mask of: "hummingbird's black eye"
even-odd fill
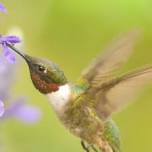
[[[38,68],[39,72],[47,73],[47,69],[43,66],[42,65],[38,65]]]

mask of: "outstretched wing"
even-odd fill
[[[86,81],[87,79],[89,83],[95,86],[102,83],[103,82],[110,78],[115,70],[119,69],[122,64],[126,62],[132,51],[134,47],[134,46],[138,33],[137,31],[133,31],[124,35],[114,42],[111,46],[112,47],[107,48],[104,55],[100,55],[93,63],[90,67],[83,72],[82,76]]]
[[[106,83],[101,85],[99,89],[98,87],[95,92],[96,92],[97,108],[97,113],[98,113],[100,117],[105,118],[112,114],[114,112],[116,112],[122,109],[125,105],[129,103],[129,101],[132,101],[135,96],[136,98],[137,93],[142,89],[144,85],[151,81],[152,83],[152,66],[150,66],[130,73],[117,78],[112,80]]]

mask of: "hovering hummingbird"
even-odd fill
[[[136,32],[130,32],[125,35],[114,42],[111,47],[109,47],[104,55],[100,55],[91,65],[88,69],[83,72],[79,80],[74,83],[68,81],[62,70],[56,64],[51,61],[44,59],[33,57],[23,53],[10,44],[7,44],[10,48],[23,57],[28,65],[32,81],[36,89],[37,89],[44,95],[48,97],[51,104],[54,110],[61,121],[69,131],[81,139],[81,143],[85,151],[89,152],[90,150],[106,152],[121,152],[121,146],[119,130],[114,122],[111,117],[113,113],[121,110],[123,106],[130,102],[138,91],[148,82],[152,79],[152,66],[146,67],[130,72],[126,74],[116,74],[120,68],[127,60],[133,50],[137,35]]]

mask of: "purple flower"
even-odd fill
[[[13,85],[14,85],[15,75],[17,68],[17,64],[11,64],[7,62],[6,57],[3,57],[5,56],[0,54],[0,83],[1,81],[0,90],[0,100],[5,101],[3,102],[11,100],[9,99],[10,97],[10,92]]]
[[[10,90],[14,82],[14,78],[17,64],[12,64],[8,63],[3,55],[0,55],[0,83],[1,81],[0,90],[0,120],[6,120],[12,118],[16,118],[16,119],[21,121],[24,123],[26,123],[31,124],[36,122],[40,119],[41,115],[41,112],[39,108],[35,106],[28,105],[24,98],[17,98],[17,100],[13,101],[11,100],[10,95]],[[5,106],[5,112],[4,109],[4,104],[8,106]]]
[[[24,105],[19,108],[16,112],[15,115],[16,119],[17,119],[25,123],[32,124],[38,122],[39,119],[40,121],[41,113],[41,112],[39,108],[34,106],[24,104]]]
[[[1,100],[0,102],[0,117],[2,117],[4,113],[4,104]]]
[[[4,44],[3,47],[3,54],[9,62],[10,63],[14,64],[16,60],[15,55],[14,51],[13,53],[11,49]]]
[[[20,43],[22,41],[18,38],[20,37],[14,36],[4,36],[0,35],[0,43],[2,47],[4,55],[9,62],[13,64],[15,61],[15,53],[6,45],[8,44],[12,44],[13,45],[17,43]]]
[[[1,2],[0,5],[0,12],[6,13],[7,11],[7,10],[3,4]]]
[[[1,120],[6,120],[6,118],[10,118],[13,117],[26,123],[34,123],[40,119],[41,113],[39,109],[39,108],[33,106],[27,105],[27,103],[21,98],[18,99],[14,102],[10,103],[10,102],[5,105],[7,105],[4,111],[4,103],[6,103],[6,101],[10,101],[10,90],[12,85],[15,68],[15,66],[14,64],[10,64],[3,58],[5,57],[10,63],[14,63],[16,59],[15,56],[15,54],[8,45],[14,45],[21,42],[20,38],[16,36],[10,35],[12,36],[8,36],[0,35],[0,47],[2,48],[3,52],[4,53],[0,54],[0,83],[1,81],[0,88],[0,114]],[[6,13],[7,11],[7,10],[1,2],[0,4],[0,12]]]
[[[15,56],[13,52],[11,50],[7,45],[8,44],[12,44],[13,45],[17,43],[19,43],[22,41],[18,38],[20,37],[14,36],[4,36],[0,35],[0,44],[2,47],[4,54],[4,55],[6,58],[10,63],[14,63],[15,61]],[[1,2],[0,4],[0,12],[6,12],[7,11],[3,4]]]
[[[0,39],[0,43],[2,44],[6,43],[4,44],[8,43],[13,44],[20,43],[21,41],[19,37],[11,35],[12,36],[2,36],[1,34]]]
[[[13,103],[7,110],[6,108],[3,118],[9,118],[13,117],[25,123],[32,124],[36,122],[40,119],[41,115],[41,113],[40,109],[34,106],[28,105],[26,103],[24,98],[19,98],[14,102]]]

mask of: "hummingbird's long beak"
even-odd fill
[[[12,45],[8,43],[6,45],[10,48],[15,52],[25,59],[26,62],[29,62],[28,55],[27,55],[24,53],[20,51]]]

